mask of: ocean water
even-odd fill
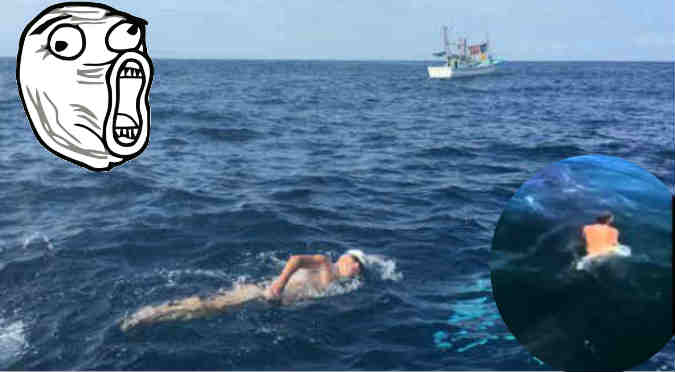
[[[501,212],[520,185],[549,163],[573,156],[594,153],[622,157],[648,170],[667,185],[673,185],[673,63],[508,63],[495,75],[456,81],[428,80],[425,62],[155,60],[156,77],[151,90],[152,127],[149,145],[139,157],[106,173],[95,173],[66,162],[44,149],[33,135],[17,95],[14,59],[1,59],[0,70],[0,369],[262,369],[551,370],[519,345],[500,318],[492,296],[488,264],[492,235]],[[383,257],[375,273],[351,290],[285,307],[253,303],[208,319],[154,325],[122,333],[118,320],[141,307],[196,294],[207,295],[238,283],[268,280],[280,271],[289,254],[322,253],[335,257],[353,247]],[[673,340],[637,370],[673,370]]]
[[[576,371],[626,370],[647,359],[672,338],[672,192],[660,180],[634,164],[619,158],[599,155],[588,155],[565,159],[548,166],[520,187],[505,209],[496,227],[490,262],[493,291],[501,315],[518,340],[540,359],[551,364],[555,370]],[[596,217],[610,210],[614,217],[612,224],[619,232],[619,246],[613,253],[592,257],[587,256],[581,234],[582,226],[594,223]]]

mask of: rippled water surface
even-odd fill
[[[491,238],[500,213],[517,188],[544,166],[567,157],[592,153],[622,157],[651,172],[668,186],[673,184],[673,64],[664,63],[510,63],[496,74],[473,79],[445,81],[428,80],[424,62],[234,61],[155,60],[156,76],[151,95],[152,129],[149,146],[139,157],[104,174],[84,170],[49,153],[34,137],[17,96],[14,60],[1,59],[0,70],[0,369],[308,369],[331,370],[354,369],[487,369],[550,370],[515,341],[500,318],[491,294],[488,263]],[[356,289],[286,307],[254,303],[208,319],[156,325],[122,333],[117,321],[140,307],[196,294],[207,295],[238,283],[268,280],[280,271],[289,254],[322,253],[335,257],[353,247],[383,257],[381,266]],[[673,341],[638,369],[673,370]]]
[[[534,354],[558,370],[572,371],[625,370],[647,359],[672,338],[672,191],[652,175],[634,164],[616,157],[590,155],[570,158],[550,165],[520,187],[508,204],[498,223],[492,245],[491,261],[493,293],[501,314],[515,336]],[[582,226],[595,223],[596,217],[611,210],[613,218],[612,224],[619,234],[617,249],[605,254],[588,256],[582,236]]]

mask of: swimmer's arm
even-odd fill
[[[331,261],[326,255],[295,255],[291,256],[282,272],[275,282],[272,284],[271,289],[273,295],[280,295],[292,275],[299,269],[319,269],[329,267]]]
[[[285,285],[293,274],[299,269],[319,269],[330,265],[330,261],[326,255],[295,255],[290,257],[286,265],[279,278]]]

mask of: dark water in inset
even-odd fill
[[[148,148],[137,158],[104,174],[78,168],[43,149],[32,133],[17,96],[13,60],[0,61],[0,369],[378,369],[488,369],[549,370],[514,340],[499,316],[491,294],[488,263],[492,235],[500,213],[518,187],[550,162],[595,152],[622,157],[647,169],[668,185],[673,184],[673,64],[664,63],[512,63],[492,76],[456,81],[429,81],[424,62],[204,61],[155,60],[156,78],[152,88],[152,131]],[[242,281],[253,282],[273,277],[290,254],[323,253],[336,257],[350,247],[387,257],[377,274],[353,292],[283,308],[257,303],[208,319],[158,325],[123,334],[116,325],[122,316],[143,306],[195,294],[208,294]],[[673,370],[672,344],[639,368]]]
[[[672,225],[671,192],[662,182],[638,166],[616,157],[592,155],[567,159],[549,166],[523,185],[509,202],[497,225],[490,264],[495,298],[502,316],[517,339],[539,358],[560,370],[626,370],[645,360],[661,348],[672,336]],[[619,233],[620,249],[614,254],[592,257],[587,256],[582,236],[582,227],[596,223],[594,219],[609,212],[615,217],[612,223]]]

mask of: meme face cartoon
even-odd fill
[[[101,4],[89,3],[61,3],[46,9],[27,25],[21,36],[17,61],[17,80],[22,101],[33,130],[41,144],[58,156],[89,169],[97,171],[108,170],[140,154],[146,147],[149,139],[150,121],[149,92],[153,76],[153,68],[145,43],[145,31],[146,21]]]

